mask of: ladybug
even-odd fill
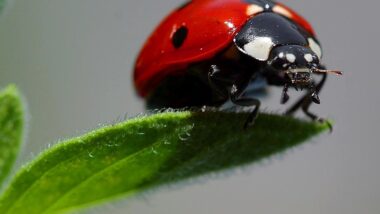
[[[148,108],[160,108],[164,107],[179,108],[194,106],[220,106],[229,101],[239,106],[250,106],[255,107],[247,121],[245,126],[252,124],[257,115],[260,105],[260,101],[251,95],[250,89],[263,85],[283,86],[281,103],[285,104],[289,99],[288,91],[289,87],[307,89],[308,93],[292,106],[286,113],[290,115],[300,108],[309,117],[314,121],[320,118],[308,110],[312,102],[320,104],[318,94],[325,82],[328,73],[341,74],[341,71],[326,70],[321,63],[322,51],[320,44],[312,27],[304,18],[285,5],[268,0],[193,0],[179,7],[163,20],[146,42],[136,61],[134,75],[134,81],[138,94],[146,99]],[[319,82],[314,81],[313,74],[322,76]]]

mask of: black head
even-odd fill
[[[306,86],[312,84],[312,74],[314,70],[320,68],[320,61],[318,55],[309,48],[297,45],[287,45],[283,46],[280,46],[273,49],[270,54],[267,64],[270,68],[270,69],[285,73],[291,84]]]
[[[316,89],[313,83],[313,73],[332,73],[341,74],[337,71],[323,70],[323,66],[320,65],[320,60],[322,56],[322,51],[320,46],[315,37],[308,32],[301,26],[284,16],[271,12],[264,12],[254,17],[248,21],[234,38],[235,45],[241,52],[252,57],[254,60],[259,61],[265,66],[264,71],[269,71],[281,79],[281,84],[285,84],[286,89],[290,84],[297,88],[310,88],[312,92]]]

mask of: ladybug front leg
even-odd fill
[[[314,90],[315,91],[310,91],[310,93],[308,93],[297,102],[289,109],[287,110],[285,114],[287,115],[291,115],[295,113],[299,108],[302,108],[303,112],[310,118],[313,120],[320,120],[320,118],[316,115],[315,114],[310,112],[309,109],[309,108],[313,101],[312,94],[318,95],[321,90],[323,87],[327,78],[327,74],[321,74],[323,75],[321,80],[320,81],[316,86]],[[316,100],[317,102],[319,101],[317,100]]]

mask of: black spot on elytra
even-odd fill
[[[188,1],[182,4],[182,5],[177,8],[177,11],[181,10],[185,8],[190,4],[192,3],[192,1]]]
[[[173,34],[172,39],[172,43],[174,47],[178,49],[179,48],[182,46],[187,37],[188,33],[188,29],[184,26],[182,26]]]

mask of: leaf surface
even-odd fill
[[[0,187],[3,182],[10,172],[17,156],[19,152],[20,146],[22,141],[23,129],[23,109],[21,100],[17,89],[13,86],[9,86],[4,90],[0,92]]]
[[[51,213],[82,208],[116,198],[129,196],[139,192],[165,184],[171,184],[194,176],[248,164],[277,153],[301,143],[328,128],[327,124],[314,123],[302,121],[288,117],[260,114],[254,126],[246,130],[242,129],[247,113],[196,112],[180,112],[163,113],[134,119],[115,125],[102,128],[80,137],[65,141],[44,152],[35,160],[20,171],[6,191],[0,199],[0,213]]]

